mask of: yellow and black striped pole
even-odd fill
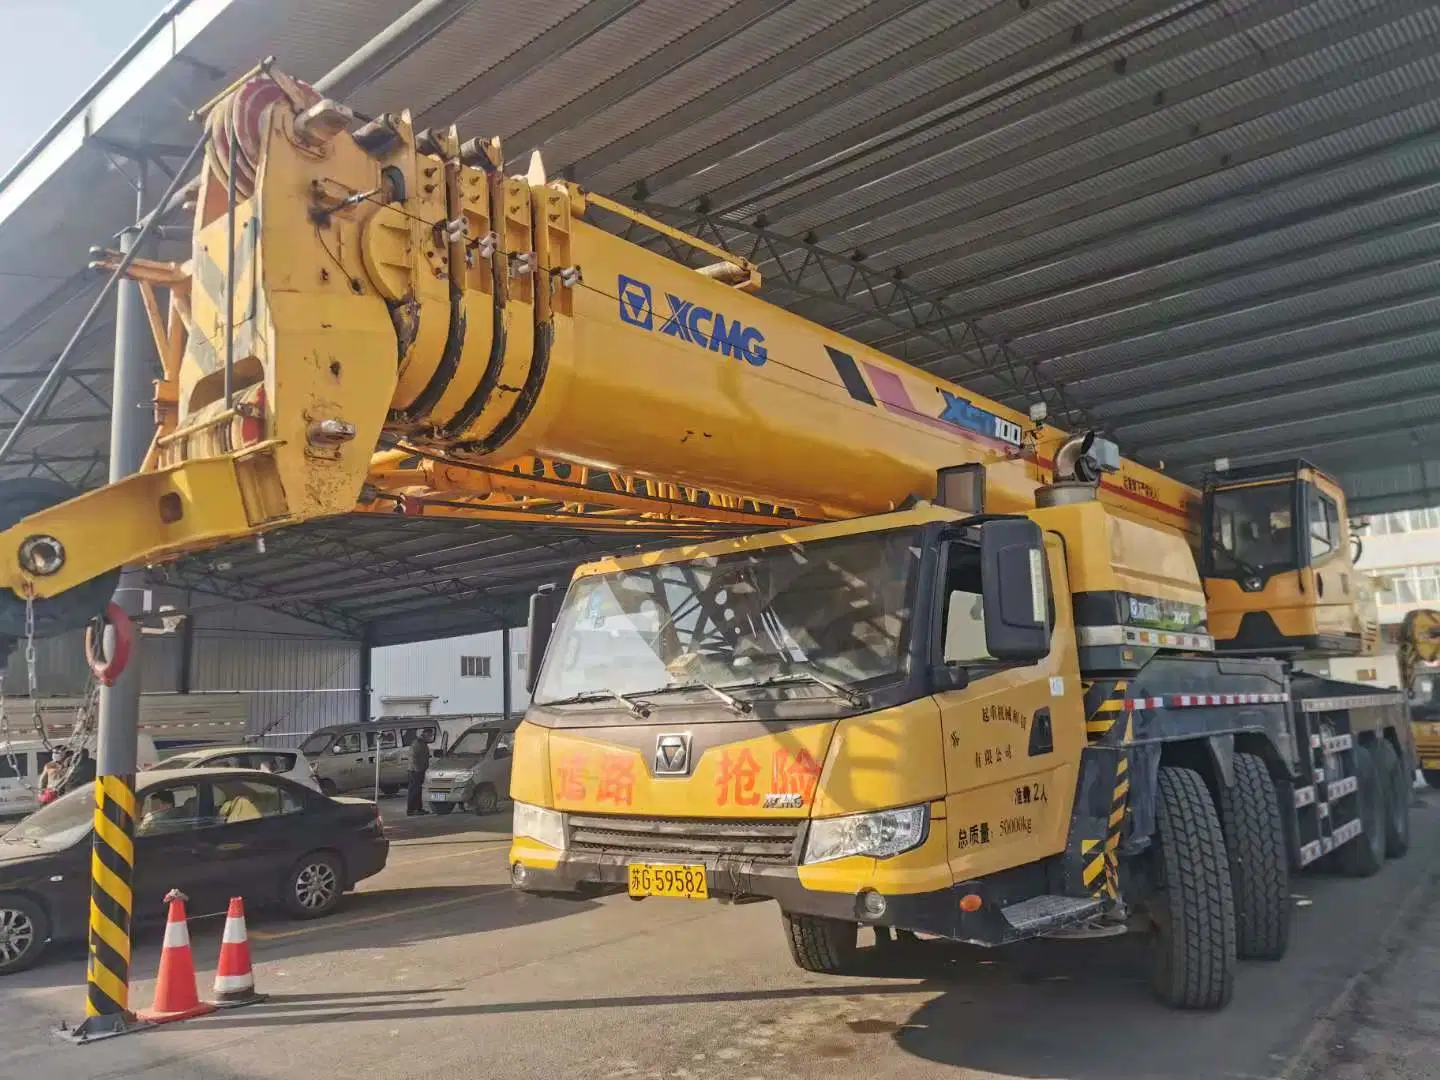
[[[132,893],[136,807],[133,776],[102,776],[97,779],[93,837],[86,1014],[94,1028],[127,1027],[135,1022],[129,1010],[128,994],[133,897]]]

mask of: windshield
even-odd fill
[[[170,757],[156,764],[152,771],[183,769],[194,766],[204,755],[193,754],[181,754]]]
[[[795,544],[583,578],[573,583],[556,624],[534,699],[540,705],[595,692],[639,693],[689,685],[735,685],[809,673],[844,686],[899,675],[905,666],[914,580],[920,553],[918,530],[906,529]]]
[[[325,750],[332,738],[332,733],[319,733],[309,737],[300,744],[298,748],[302,753],[312,757],[317,756]]]
[[[1273,483],[1218,491],[1213,494],[1210,537],[1213,555],[1212,568],[1216,575],[1252,574],[1292,569],[1296,566],[1295,545],[1292,523],[1294,488],[1290,483]]]
[[[465,732],[448,752],[453,755],[484,755],[489,748],[493,735],[492,731],[473,729]]]
[[[56,801],[33,812],[5,835],[4,839],[29,842],[53,848],[67,847],[90,833],[95,807],[94,783],[90,782],[65,795]]]

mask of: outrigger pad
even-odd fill
[[[103,611],[113,595],[120,577],[120,569],[116,568],[53,597],[36,600],[34,604],[35,637],[50,637],[83,628],[90,620]],[[7,530],[30,515],[75,497],[79,492],[64,483],[37,477],[0,479],[0,530]],[[25,599],[10,589],[0,589],[0,636],[19,640],[25,637]],[[17,551],[9,551],[3,557],[17,559]]]

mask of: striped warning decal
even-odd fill
[[[1113,684],[1087,683],[1083,688],[1085,692],[1087,741],[1092,744],[1103,740],[1125,715],[1128,704],[1125,695],[1129,684],[1124,680],[1117,680]]]
[[[92,873],[89,921],[89,958],[87,976],[87,1016],[111,1016],[128,1013],[128,986],[133,898],[132,892],[136,806],[133,776],[102,776],[97,780],[92,849]]]
[[[1082,861],[1082,879],[1085,887],[1094,897],[1101,894],[1105,876],[1105,853],[1103,841],[1094,839],[1083,839],[1081,843]]]
[[[1127,709],[1176,709],[1180,708],[1225,706],[1249,704],[1272,704],[1289,702],[1289,693],[1233,693],[1229,694],[1175,694],[1127,699],[1123,703]]]
[[[1105,886],[1111,899],[1118,901],[1120,894],[1118,876],[1118,852],[1130,788],[1127,751],[1122,748],[1118,755],[1104,850]],[[1133,713],[1126,710],[1122,746],[1127,748],[1133,739]]]

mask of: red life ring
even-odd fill
[[[85,638],[86,653],[89,665],[96,679],[104,686],[112,686],[123,671],[130,657],[134,639],[134,627],[130,618],[120,606],[111,601],[102,613],[87,626]],[[108,658],[104,655],[104,628],[107,623],[114,628],[114,654]]]

